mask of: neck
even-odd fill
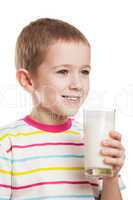
[[[30,114],[31,117],[41,123],[52,125],[56,125],[65,123],[67,121],[68,117],[66,116],[62,116],[54,113],[50,111],[50,109],[38,107],[34,108],[33,108],[31,113]]]

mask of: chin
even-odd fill
[[[66,109],[68,110],[63,110],[61,111],[61,115],[69,117],[72,116],[76,115],[78,111],[78,109]]]

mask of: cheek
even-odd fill
[[[43,101],[48,103],[52,101],[53,102],[57,99],[55,99],[57,95],[57,88],[51,85],[52,86],[46,86],[44,87],[42,93],[41,91],[42,99],[45,100]]]
[[[40,89],[35,91],[34,94],[34,95],[37,105],[40,105],[41,104],[46,106],[47,107],[53,106],[56,102],[57,101],[56,97],[57,95],[57,91],[55,87],[48,85],[46,87],[46,85],[40,88]]]
[[[83,103],[85,101],[88,95],[90,89],[89,84],[90,83],[86,83],[86,85],[84,85],[83,100]]]
[[[83,83],[83,87],[85,95],[87,95],[90,89],[90,84],[89,80]]]
[[[48,79],[44,81],[46,82],[43,82],[43,85],[40,85],[40,89],[42,96],[49,98],[57,95],[60,90],[61,90],[62,82],[57,79],[57,78],[53,76],[50,76],[46,78]]]
[[[51,90],[57,91],[55,92],[59,92],[66,84],[66,82],[65,78],[62,79],[58,77],[52,76],[48,82],[47,81],[47,85],[51,86],[49,87],[53,89]]]

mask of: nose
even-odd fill
[[[78,74],[74,74],[70,77],[69,84],[69,89],[71,89],[80,90],[82,87],[82,82]]]

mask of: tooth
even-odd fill
[[[77,100],[77,97],[67,97],[68,99],[73,100]]]
[[[72,96],[62,95],[63,97],[69,100],[75,101],[80,97],[76,96],[78,97],[75,96]]]

